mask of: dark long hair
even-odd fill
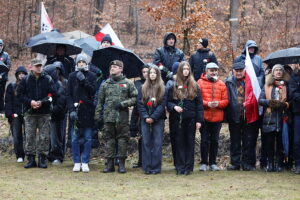
[[[184,61],[181,61],[179,65],[174,83],[173,90],[173,98],[176,99],[182,99],[186,98],[192,100],[197,96],[198,85],[197,84],[193,76],[193,74],[191,70],[191,68],[188,62]],[[188,66],[189,68],[189,74],[186,78],[183,74],[183,68],[184,66]]]
[[[162,100],[165,93],[165,88],[163,80],[162,80],[160,71],[156,66],[152,66],[150,67],[149,68],[149,72],[145,82],[142,87],[142,101],[145,105],[151,98],[156,98],[156,101],[158,105]],[[154,69],[157,75],[156,79],[153,81],[150,80],[150,71]]]

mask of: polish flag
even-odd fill
[[[50,32],[53,28],[53,24],[52,24],[50,19],[48,15],[44,6],[44,4],[45,3],[41,2],[41,33],[48,32]]]
[[[252,123],[258,120],[259,118],[259,110],[258,101],[261,91],[261,89],[251,60],[248,50],[246,47],[245,71],[245,107],[246,117],[247,123]]]
[[[101,42],[103,37],[107,34],[109,34],[112,39],[113,46],[114,45],[118,46],[121,47],[125,48],[124,47],[123,45],[116,34],[110,25],[111,24],[106,24],[101,30],[101,31],[96,34],[95,37],[97,41]]]

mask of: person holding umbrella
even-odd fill
[[[73,161],[74,163],[73,171],[78,173],[81,169],[84,172],[89,172],[90,170],[88,165],[89,161],[92,142],[92,138],[94,121],[94,114],[95,110],[94,101],[96,89],[96,78],[95,74],[89,71],[87,58],[85,54],[79,54],[76,59],[76,71],[71,73],[69,76],[67,90],[67,101],[70,118],[72,122],[73,127],[71,129]],[[83,148],[84,149],[80,150],[80,145],[79,141],[80,137],[84,138]]]
[[[111,34],[107,34],[102,38],[101,42],[101,46],[98,48],[102,48],[107,47],[114,45],[112,43],[112,39],[110,35]]]
[[[283,170],[283,151],[282,134],[282,130],[283,118],[287,116],[287,110],[289,106],[288,99],[288,91],[287,84],[289,80],[289,75],[284,71],[284,67],[280,64],[277,64],[273,66],[271,74],[266,76],[265,85],[260,95],[259,100],[259,104],[263,106],[265,109],[263,120],[262,130],[265,135],[266,141],[267,159],[267,163],[266,172],[271,172],[275,171],[280,172]]]
[[[1,114],[4,110],[4,95],[5,91],[6,83],[8,79],[8,73],[10,69],[11,65],[10,57],[8,53],[4,51],[4,42],[1,38],[0,41],[0,61],[3,62],[4,65],[1,67],[5,67],[8,69],[0,73],[0,112]]]
[[[103,172],[106,173],[115,171],[114,166],[114,158],[119,158],[119,166],[118,173],[126,173],[125,164],[125,160],[127,156],[127,147],[129,136],[129,123],[128,119],[129,112],[128,107],[133,106],[136,104],[137,91],[134,85],[134,83],[129,80],[122,74],[124,66],[122,61],[115,60],[110,63],[110,78],[108,79],[101,85],[99,94],[98,95],[98,103],[96,108],[95,121],[99,123],[104,120],[104,133],[106,141],[106,152],[107,164]],[[118,149],[117,156],[116,153],[116,144]],[[103,115],[101,114],[103,111]]]
[[[8,119],[13,138],[14,147],[14,151],[16,155],[17,160],[18,164],[24,161],[25,154],[23,146],[24,130],[23,131],[24,119],[24,106],[20,98],[17,97],[17,89],[22,79],[27,75],[27,71],[25,67],[21,66],[17,68],[15,75],[16,79],[16,82],[13,82],[8,85],[6,90],[5,99],[5,114]]]

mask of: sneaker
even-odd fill
[[[300,174],[300,167],[296,167],[294,171],[295,174]]]
[[[57,159],[55,159],[52,163],[52,165],[60,165],[61,163],[61,161]]]
[[[80,172],[81,167],[81,163],[75,163],[73,168],[73,172]]]
[[[82,169],[82,172],[89,172],[90,170],[88,164],[89,163],[82,163],[82,167],[81,165]]]
[[[210,166],[210,170],[213,171],[219,171],[221,169],[215,164],[214,164]]]
[[[19,157],[16,162],[19,163],[23,163],[24,161],[22,157]]]
[[[205,164],[201,164],[199,170],[202,171],[207,171],[207,165]]]

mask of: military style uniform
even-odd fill
[[[122,75],[108,79],[101,87],[98,98],[98,104],[96,108],[95,120],[98,121],[104,120],[104,133],[106,141],[106,158],[110,159],[115,157],[119,158],[127,158],[127,145],[129,138],[129,114],[128,107],[133,106],[136,104],[137,91],[133,83]],[[118,146],[118,154],[115,156],[116,141]],[[101,114],[103,109],[103,116],[103,120]]]

